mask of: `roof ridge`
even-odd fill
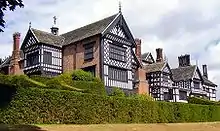
[[[67,32],[60,35],[61,36],[66,35],[64,34],[70,33],[85,27],[88,26],[92,25],[93,24],[97,23],[104,20],[114,16],[116,17],[118,13],[110,16],[109,16],[97,21],[95,21],[91,23],[80,27]]]
[[[56,36],[61,37],[65,39],[63,36],[59,35],[55,35],[50,32],[45,31],[34,28],[29,28],[32,30],[41,31],[39,32],[45,33],[56,37],[58,37]]]
[[[32,30],[41,31],[41,32],[53,35],[52,33],[41,30],[34,28],[29,28]]]

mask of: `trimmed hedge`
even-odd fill
[[[188,99],[188,103],[196,104],[209,105],[220,105],[220,102],[212,101],[211,101],[207,99],[196,97],[189,97]]]
[[[66,124],[86,124],[121,123],[139,123],[170,122],[185,122],[220,121],[220,106],[206,105],[200,105],[179,103],[157,102],[152,101],[140,100],[130,98],[122,97],[121,98],[88,94],[76,92],[47,89],[29,88],[31,89],[18,88],[17,94],[9,104],[6,108],[0,108],[0,123],[11,124],[59,124],[57,123]]]
[[[90,93],[100,95],[107,95],[104,84],[99,78],[93,77],[94,76],[89,77],[90,81],[85,81],[73,80],[72,75],[72,73],[65,73],[58,76],[50,78],[48,77],[36,76],[32,76],[29,78],[28,76],[22,75],[4,75],[0,74],[0,83],[5,84],[12,85],[20,88],[25,87],[25,88],[30,87],[44,88],[51,89],[65,90],[82,92],[86,93]],[[81,73],[88,74],[83,76],[83,78],[87,78],[84,76],[90,75],[90,73],[79,70],[74,71],[72,72],[79,75]]]
[[[28,76],[24,75],[4,75],[0,74],[0,83],[3,84],[7,84],[13,86],[15,86],[19,88],[22,87],[20,88],[25,87],[30,87],[45,88],[46,86],[46,85],[40,82],[30,79]]]

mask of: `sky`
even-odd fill
[[[192,64],[197,64],[202,72],[202,64],[208,64],[208,71],[209,79],[219,85],[217,93],[217,98],[220,99],[220,9],[220,0],[134,0],[121,0],[123,15],[134,37],[142,39],[142,53],[151,52],[155,58],[156,53],[155,48],[163,48],[163,51],[172,69],[178,67],[178,62],[177,57],[186,54],[190,54]],[[20,32],[22,41],[25,36],[29,27],[29,22],[31,22],[31,27],[50,32],[50,29],[53,24],[53,16],[56,16],[60,34],[67,32],[85,25],[112,15],[118,12],[119,6],[119,0],[23,0],[24,4],[24,8],[18,9],[13,12],[9,11],[5,13],[6,27],[3,33],[0,33],[0,57],[4,58],[6,56],[10,55],[12,51],[13,35],[14,32]]]

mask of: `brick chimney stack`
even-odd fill
[[[184,67],[192,65],[190,63],[190,55],[188,54],[184,54],[186,55],[182,55],[178,57],[179,63],[179,67]]]
[[[202,65],[203,69],[203,76],[207,78],[208,78],[207,65]]]
[[[19,50],[20,42],[20,33],[17,32],[13,34],[13,43],[14,41],[13,46],[13,51],[18,51]]]
[[[163,62],[163,51],[162,53],[163,49],[161,48],[157,48],[156,51],[156,62]]]
[[[20,74],[20,70],[21,71],[19,66],[20,54],[19,45],[20,47],[20,33],[17,32],[13,34],[13,48],[11,60],[10,65],[10,74],[17,75],[15,74]]]
[[[136,38],[135,41],[135,42],[137,46],[135,52],[135,53],[137,57],[141,64],[141,39]]]

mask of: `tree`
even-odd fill
[[[3,32],[3,29],[1,28],[5,28],[4,12],[5,11],[8,9],[11,11],[13,11],[17,8],[15,7],[24,7],[23,2],[22,0],[0,0],[0,32]]]

